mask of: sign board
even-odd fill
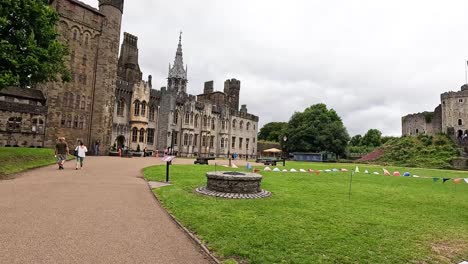
[[[162,161],[167,162],[171,162],[174,158],[175,160],[175,156],[166,156],[162,158]]]

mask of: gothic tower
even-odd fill
[[[224,93],[227,94],[230,107],[236,110],[237,112],[239,109],[239,101],[240,85],[240,81],[235,79],[231,79],[230,81],[229,79],[225,81],[224,86]]]
[[[121,54],[118,63],[118,76],[124,80],[129,82],[134,83],[138,82],[142,80],[142,73],[139,66],[138,61],[138,39],[137,37],[126,32],[124,32],[124,38],[123,42],[121,46]]]
[[[179,37],[179,41],[177,50],[173,66],[169,65],[168,83],[167,85],[168,89],[172,89],[178,92],[178,93],[181,92],[186,93],[187,83],[188,82],[187,77],[187,69],[184,69],[182,48],[181,39],[182,32],[181,32]]]
[[[97,63],[96,75],[92,107],[92,116],[90,124],[90,130],[88,143],[90,145],[100,141],[100,152],[105,154],[111,143],[113,110],[114,110],[117,73],[118,56],[120,39],[121,25],[124,0],[99,0],[99,11],[106,16],[103,25],[102,34],[100,38]]]

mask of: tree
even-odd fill
[[[56,26],[59,20],[58,14],[50,7],[47,0],[2,0],[0,7],[0,90],[8,86],[31,86],[37,83],[58,80],[57,74],[60,74],[62,81],[70,81],[70,74],[64,62],[64,56],[68,54],[68,48],[59,42]]]
[[[352,146],[360,146],[362,142],[362,137],[359,133],[358,135],[353,136],[351,139],[349,144]]]
[[[258,136],[258,140],[265,140],[269,141],[280,142],[282,137],[285,135],[288,123],[284,122],[272,122],[265,124],[260,130]]]
[[[381,139],[382,133],[377,129],[369,129],[362,139],[361,142],[361,144],[366,146],[377,147],[381,145],[382,144]]]
[[[332,152],[338,155],[344,155],[347,144],[350,139],[346,129],[343,124],[341,119],[333,109],[328,110],[325,104],[317,104],[309,107],[302,112],[295,112],[288,123],[287,132],[288,139],[285,145],[288,151],[319,152],[327,151]]]

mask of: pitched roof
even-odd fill
[[[2,90],[0,90],[0,94],[23,98],[28,99],[32,99],[41,101],[45,101],[46,100],[42,92],[42,91],[30,88],[11,87],[7,87]]]

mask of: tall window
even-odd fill
[[[239,138],[239,149],[242,149],[243,138]]]
[[[61,117],[61,127],[65,127],[66,125],[66,119],[65,115],[62,114]]]
[[[210,143],[210,147],[213,148],[214,146],[215,136],[211,136]]]
[[[206,145],[206,136],[202,136],[202,147],[205,147]]]
[[[151,106],[149,110],[149,119],[150,121],[154,121],[155,117],[155,107],[153,106]]]
[[[67,127],[70,128],[72,127],[72,118],[71,114],[68,114],[67,117]]]
[[[231,141],[232,145],[231,144],[232,148],[235,148],[236,137],[232,137],[232,143]]]
[[[74,108],[72,107],[74,107],[74,95],[73,93],[69,93],[68,100],[68,107]]]
[[[198,126],[199,116],[197,113],[195,116],[195,125],[194,123],[196,129]]]
[[[132,128],[132,142],[137,142],[138,131],[136,127]]]
[[[195,134],[194,137],[193,146],[197,146],[198,138],[198,134]]]
[[[121,98],[117,103],[117,115],[119,116],[123,116],[124,112],[124,109],[125,103],[123,98]]]
[[[174,145],[178,145],[178,132],[175,132],[173,133],[174,137]]]
[[[225,120],[222,120],[222,128],[224,131],[225,127]]]
[[[188,134],[184,134],[184,141],[183,142],[184,146],[187,146],[188,144]]]
[[[80,116],[79,127],[79,129],[83,129],[84,127],[84,116]]]
[[[151,128],[147,129],[147,143],[149,144],[153,144],[154,142],[154,135],[155,129],[149,129]]]
[[[145,117],[146,115],[146,109],[147,105],[146,101],[143,101],[141,105],[141,116]]]
[[[78,93],[76,96],[75,105],[75,109],[80,109],[81,103],[80,104],[81,98],[81,97]]]
[[[212,118],[211,127],[212,130],[215,130],[215,118]]]
[[[86,101],[86,97],[84,96],[82,96],[81,103],[81,109],[84,110],[85,108]]]
[[[193,124],[194,120],[194,116],[193,112],[191,112],[190,117],[190,123]]]
[[[63,97],[63,101],[62,105],[63,107],[67,107],[68,105],[68,99],[69,93],[67,92],[65,92]]]
[[[203,118],[203,127],[207,127],[207,118],[205,115]]]
[[[188,145],[191,146],[193,145],[193,136],[191,133],[189,136],[189,140]]]
[[[134,116],[139,116],[140,112],[140,101],[136,100],[134,103]]]
[[[221,138],[221,145],[220,143],[221,148],[224,148],[224,138]]]
[[[185,115],[185,124],[189,124],[190,122],[190,113],[187,112]]]
[[[73,121],[73,128],[78,128],[78,116],[75,115]]]
[[[462,119],[458,119],[458,124],[459,126],[463,125],[463,123]]]
[[[249,148],[249,139],[246,139],[246,150],[250,149]]]
[[[249,130],[250,128],[250,122],[247,122],[246,126],[246,130]]]
[[[232,128],[235,129],[236,129],[237,122],[235,118],[232,122]]]
[[[145,130],[142,128],[140,129],[139,142],[145,143],[144,142]]]
[[[179,115],[178,117],[179,114],[178,111],[174,111],[174,123],[177,124],[178,122]]]

